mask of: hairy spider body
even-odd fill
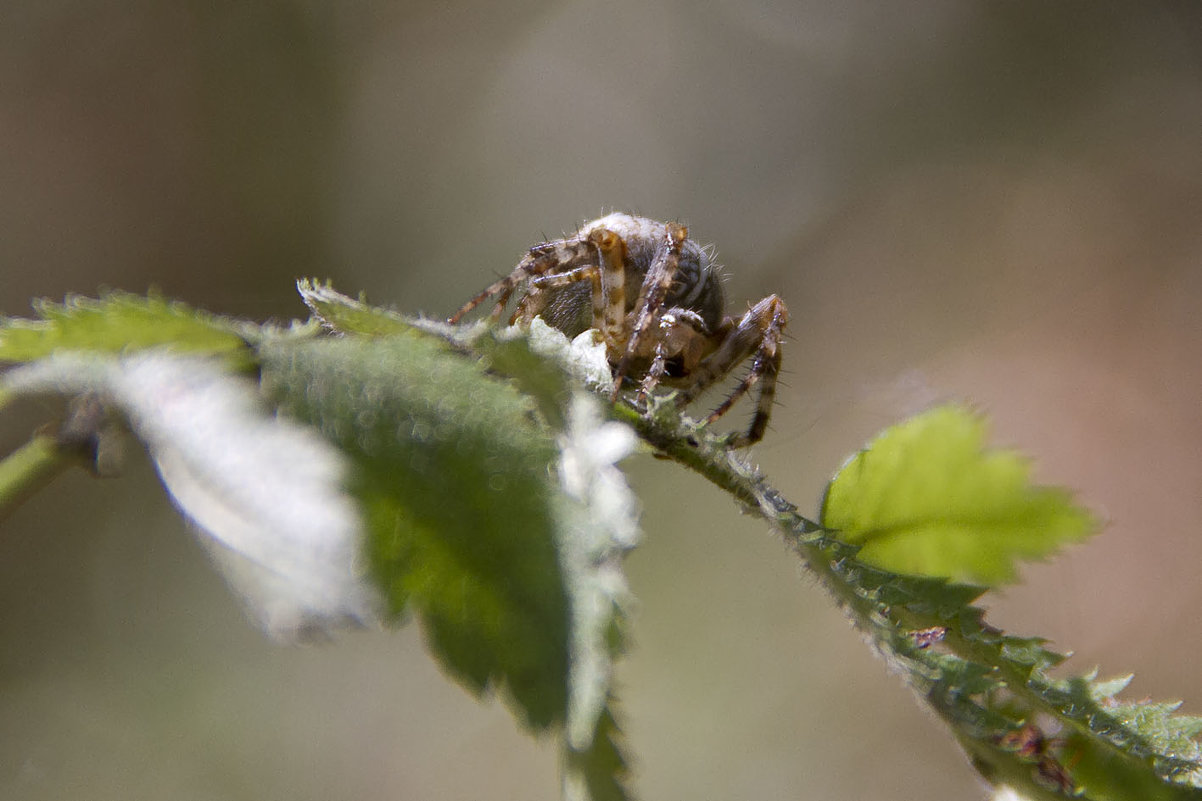
[[[491,318],[499,320],[514,293],[524,288],[510,323],[529,323],[536,315],[571,338],[593,327],[601,332],[615,377],[615,398],[625,382],[641,374],[638,395],[641,402],[659,383],[678,388],[677,404],[686,405],[748,358],[753,359],[749,372],[728,398],[709,415],[708,422],[716,420],[756,383],[760,385],[755,414],[747,432],[732,441],[737,448],[761,440],[769,419],[780,362],[780,338],[789,317],[784,303],[775,294],[762,299],[736,321],[727,315],[720,273],[710,251],[689,239],[686,227],[617,212],[588,223],[571,236],[533,246],[514,270],[471,299],[449,319],[454,323],[489,298],[496,297]]]

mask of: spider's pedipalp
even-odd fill
[[[599,327],[608,345],[616,351],[623,340],[626,307],[625,274],[626,244],[620,236],[606,228],[596,228],[590,232],[588,239],[596,247],[598,259],[599,287],[595,288],[593,299],[593,322],[595,327]]]
[[[640,404],[644,403],[648,395],[669,373],[669,359],[673,360],[681,375],[689,375],[700,362],[710,344],[710,335],[701,316],[690,309],[672,308],[660,315],[659,324],[651,330],[655,343],[651,351],[651,363],[642,382],[637,396]]]

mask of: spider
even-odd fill
[[[731,447],[745,447],[761,440],[769,420],[781,360],[780,341],[789,316],[785,303],[774,294],[760,300],[736,321],[726,313],[720,273],[710,250],[689,239],[685,226],[616,212],[583,225],[574,235],[533,246],[509,275],[493,283],[462,306],[448,320],[453,324],[489,298],[497,297],[490,319],[499,320],[518,287],[525,287],[509,323],[529,323],[536,315],[571,338],[591,328],[600,330],[614,374],[614,401],[625,384],[641,374],[637,395],[640,405],[659,384],[679,389],[674,401],[684,407],[750,357],[753,365],[737,387],[707,418],[707,424],[716,421],[759,381],[760,387],[754,415],[747,432],[732,437]]]

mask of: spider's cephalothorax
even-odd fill
[[[468,301],[449,320],[454,323],[491,296],[497,298],[491,317],[498,320],[518,287],[525,287],[510,322],[528,322],[537,316],[571,337],[591,328],[601,331],[614,372],[615,398],[625,382],[642,375],[638,393],[640,401],[659,383],[678,388],[677,403],[687,404],[749,357],[753,359],[749,372],[728,398],[709,415],[709,423],[721,416],[758,381],[760,388],[755,414],[747,432],[732,441],[739,447],[761,440],[768,422],[780,363],[780,339],[789,316],[784,303],[775,295],[766,296],[737,320],[727,316],[720,274],[710,251],[689,239],[686,227],[617,212],[585,224],[575,235],[533,246],[513,271]]]

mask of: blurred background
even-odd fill
[[[1110,523],[1092,543],[1025,571],[1025,584],[987,597],[993,623],[1076,652],[1069,667],[1135,674],[1133,697],[1186,698],[1186,711],[1201,713],[1202,373],[1202,13],[1197,4],[934,0],[895,4],[767,0],[458,3],[283,0],[209,2],[14,0],[0,14],[0,315],[27,315],[31,297],[152,288],[210,310],[259,320],[304,317],[292,280],[311,274],[404,311],[443,315],[514,263],[528,245],[615,208],[688,223],[695,238],[717,244],[734,309],[775,291],[791,308],[783,388],[770,433],[753,454],[787,497],[813,509],[828,475],[874,431],[937,400],[964,398],[993,417],[996,441],[1031,453],[1039,480],[1072,487]],[[120,480],[64,475],[0,526],[0,797],[18,799],[555,799],[556,751],[519,733],[501,703],[478,704],[437,672],[414,626],[391,634],[350,634],[325,647],[280,649],[251,628],[136,450]],[[645,544],[627,562],[640,604],[633,648],[618,675],[637,789],[643,799],[985,798],[986,791],[948,736],[871,653],[777,539],[697,478],[643,456],[628,465],[644,506]],[[0,417],[0,450],[11,450],[54,410],[25,402]]]

